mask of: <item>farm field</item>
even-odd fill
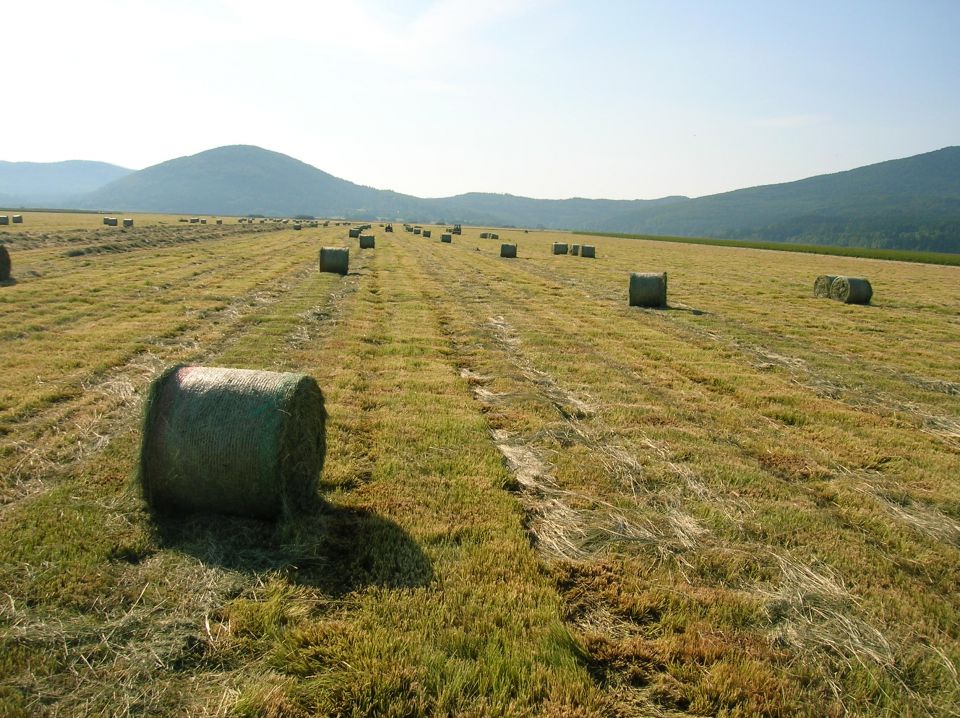
[[[174,216],[140,216],[128,232],[100,226],[99,215],[48,215],[0,234],[13,259],[15,282],[0,289],[0,715],[163,715],[950,716],[960,705],[960,267],[515,230],[488,241],[470,227],[450,243],[374,226],[376,249],[360,251],[343,226],[294,231],[273,225],[184,225]],[[131,485],[139,451],[141,401],[152,378],[177,362],[309,373],[321,384],[329,413],[321,508],[282,524],[209,516],[152,519]],[[867,276],[876,292],[870,306],[845,305],[811,296],[818,274]],[[629,271],[667,271],[669,309],[630,309],[625,298]],[[316,271],[319,246],[350,246],[350,272],[346,277]],[[553,241],[594,243],[596,260],[550,254]],[[500,243],[516,241],[518,259],[499,258]]]

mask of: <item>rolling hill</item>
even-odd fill
[[[686,236],[695,236],[953,252],[960,252],[960,147],[951,147],[911,157],[786,183],[755,187],[698,198],[668,197],[653,200],[535,199],[504,194],[472,193],[442,198],[422,198],[360,185],[339,178],[286,155],[251,146],[235,144],[168,161],[121,177],[69,202],[75,208],[188,213],[340,216],[345,218],[421,221]]]
[[[101,162],[74,160],[48,163],[0,161],[0,204],[11,207],[44,205],[75,204],[79,196],[89,193],[134,171],[123,167]]]

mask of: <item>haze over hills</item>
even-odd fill
[[[7,206],[53,206],[70,204],[77,201],[77,197],[91,192],[134,171],[117,165],[93,161],[74,160],[48,163],[0,161],[0,204]]]
[[[247,145],[222,147],[161,163],[136,172],[115,168],[120,176],[68,201],[71,208],[216,214],[310,215],[355,218],[531,227],[796,242],[960,252],[960,147],[951,147],[911,157],[792,182],[750,188],[698,198],[668,197],[653,200],[535,199],[503,194],[471,193],[445,198],[424,198],[353,184],[286,155]],[[31,192],[44,189],[31,184]]]

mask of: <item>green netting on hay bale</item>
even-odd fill
[[[0,245],[0,281],[10,280],[12,265],[11,259],[8,251],[4,245]]]
[[[836,279],[836,275],[820,275],[815,279],[814,286],[814,296],[818,298],[830,298],[830,292],[832,283]]]
[[[447,234],[443,234],[441,237],[441,242],[444,243],[452,243],[452,235]]]
[[[431,238],[432,234],[432,230],[422,230],[422,236],[425,238]]]
[[[361,230],[357,228],[354,228],[349,230],[349,238],[359,238]]]
[[[370,249],[375,248],[375,236],[371,235],[361,235],[359,238],[359,247],[362,249]]]
[[[9,216],[5,215],[0,215],[0,225],[9,225]]]
[[[629,284],[629,306],[658,307],[666,306],[667,298],[667,274],[663,273],[631,273]]]
[[[581,257],[588,258],[596,258],[596,253],[595,246],[589,245],[581,245]]]
[[[509,258],[516,258],[517,254],[517,245],[515,244],[505,243],[501,245],[500,257]]]
[[[163,373],[151,386],[145,408],[138,480],[143,496],[153,510],[171,513],[214,513],[266,518],[286,516],[312,504],[316,496],[316,482],[325,457],[325,410],[322,392],[313,378],[302,374],[176,365]]]
[[[349,263],[349,249],[337,247],[324,247],[320,249],[319,260],[319,268],[321,272],[338,273],[344,275],[348,273]]]
[[[871,284],[867,279],[856,277],[837,276],[831,284],[830,293],[831,298],[845,303],[858,304],[869,304],[873,293]]]
[[[22,215],[13,215],[12,218],[12,222],[15,224],[21,224],[23,223],[23,219]]]
[[[579,256],[580,252],[581,246],[577,244],[573,244],[570,248],[570,254],[574,256]]]
[[[564,255],[568,253],[568,245],[565,243],[553,243],[553,254],[556,255],[564,254]]]

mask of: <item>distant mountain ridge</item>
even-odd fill
[[[504,194],[472,193],[442,198],[425,198],[359,185],[334,176],[291,157],[254,146],[234,144],[175,159],[135,172],[126,171],[117,178],[70,200],[69,208],[216,214],[312,215],[350,218],[474,224],[726,238],[960,252],[960,147],[951,147],[915,156],[787,183],[754,187],[699,198],[667,197],[653,200],[535,199]]]
[[[8,206],[30,206],[72,203],[80,196],[87,194],[135,171],[105,162],[75,160],[48,163],[0,161],[0,204]]]

